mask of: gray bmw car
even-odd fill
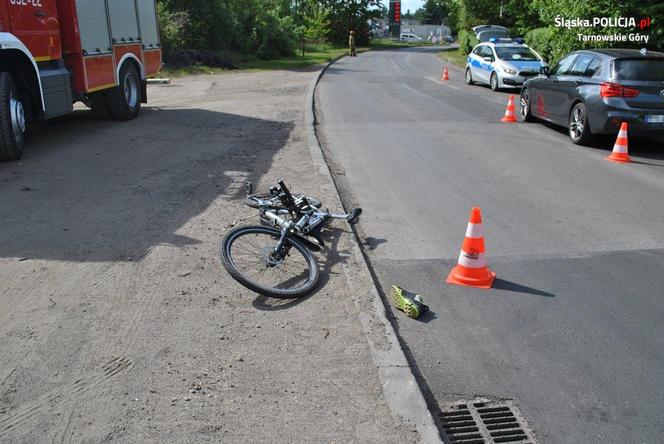
[[[536,117],[568,128],[571,141],[576,144],[587,144],[595,134],[617,134],[622,122],[628,122],[630,134],[645,135],[664,135],[664,53],[623,49],[596,49],[577,51],[569,54],[552,68],[542,67],[538,76],[527,80],[521,88],[519,120],[530,121]]]

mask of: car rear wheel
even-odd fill
[[[493,91],[498,91],[499,89],[499,82],[497,74],[494,71],[491,75],[490,82],[490,86]]]
[[[568,125],[570,138],[574,144],[584,145],[590,143],[593,137],[588,124],[587,116],[585,106],[583,103],[579,102],[571,109],[569,116],[569,123]]]
[[[470,68],[467,68],[465,74],[465,83],[469,85],[475,84],[474,83],[472,76],[472,73]]]
[[[521,92],[520,97],[520,102],[519,119],[524,122],[531,122],[535,120],[532,114],[531,109],[530,94],[528,89],[524,88]]]

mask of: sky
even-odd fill
[[[414,12],[424,4],[424,0],[401,0],[402,4],[401,5],[401,10],[405,13],[409,8],[411,12]],[[389,4],[389,1],[384,2]]]

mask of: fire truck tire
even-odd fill
[[[127,62],[121,68],[119,77],[120,85],[117,87],[108,91],[107,96],[110,112],[113,118],[119,120],[130,120],[136,118],[140,112],[141,102],[141,78],[134,64]]]
[[[97,119],[108,120],[112,118],[108,102],[107,95],[106,91],[99,92],[93,93],[88,96],[93,114]]]
[[[14,82],[10,74],[5,72],[0,72],[0,161],[18,160],[22,155],[24,142],[26,121],[25,114],[19,91]]]

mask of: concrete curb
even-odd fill
[[[352,246],[352,255],[342,265],[346,279],[352,294],[357,296],[354,301],[360,309],[360,319],[369,343],[374,362],[378,370],[380,380],[383,386],[383,392],[392,415],[399,421],[413,427],[419,434],[421,442],[430,443],[442,443],[440,434],[414,376],[392,326],[387,318],[384,304],[373,282],[370,271],[356,239]],[[305,110],[305,129],[315,171],[320,177],[321,191],[337,197],[337,202],[332,202],[331,207],[344,207],[326,161],[316,132],[315,99],[315,90],[321,78],[329,67],[344,56],[342,55],[329,62],[318,74],[313,81],[306,97]]]

